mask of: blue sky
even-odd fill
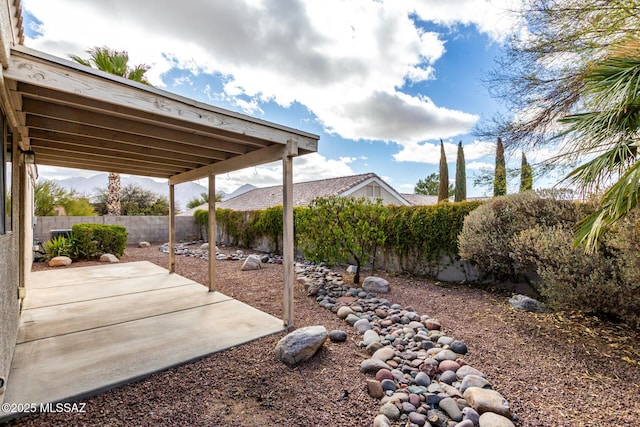
[[[65,58],[70,54],[85,56],[87,48],[104,45],[129,52],[131,64],[149,64],[148,76],[153,86],[204,102],[321,135],[318,153],[298,158],[294,164],[294,180],[303,181],[374,171],[400,192],[411,192],[417,181],[438,170],[440,137],[445,141],[450,177],[455,177],[455,152],[458,141],[463,143],[467,163],[468,195],[479,196],[488,190],[472,187],[472,176],[482,167],[492,167],[496,141],[479,141],[470,134],[474,125],[490,118],[500,109],[480,80],[489,69],[516,21],[506,10],[517,5],[517,0],[313,0],[185,0],[157,0],[151,9],[146,2],[86,0],[22,0],[27,46]],[[216,187],[228,193],[246,182],[259,186],[276,185],[281,183],[280,164],[242,170],[218,178]],[[96,174],[40,166],[40,177],[53,178]]]

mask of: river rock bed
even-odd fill
[[[338,317],[353,327],[359,339],[359,346],[365,350],[369,356],[360,363],[360,371],[369,376],[364,386],[372,397],[380,399],[379,413],[372,422],[374,427],[385,427],[394,425],[428,427],[509,427],[517,417],[511,413],[508,401],[494,390],[482,371],[469,365],[464,359],[468,349],[465,343],[447,335],[438,320],[425,314],[419,314],[410,306],[404,307],[345,283],[342,276],[325,267],[297,263],[296,268],[297,279],[306,287],[309,296],[315,298],[320,306],[335,313]]]
[[[185,256],[199,258],[209,260],[209,243],[206,243],[201,240],[192,241],[176,243],[174,250],[174,254]],[[244,261],[249,256],[243,250],[237,249],[229,251],[224,251],[224,245],[222,250],[216,245],[216,259],[223,261]],[[275,254],[268,254],[262,253],[257,255],[261,258],[261,263],[276,264],[282,264],[282,256]],[[169,253],[169,243],[165,243],[159,247],[159,251],[163,253]]]

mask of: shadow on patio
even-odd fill
[[[10,373],[10,380],[5,399],[7,403],[40,403],[71,400],[93,395],[177,365],[284,330],[283,321],[218,292],[210,292],[203,286],[149,262],[144,261],[128,263],[45,271],[32,273],[32,279],[21,316],[19,333]]]

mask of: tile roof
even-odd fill
[[[402,196],[413,205],[421,206],[424,205],[433,205],[438,203],[438,196],[429,195],[415,194],[408,194],[402,193]]]
[[[293,202],[294,206],[308,205],[314,199],[318,197],[326,197],[337,196],[369,179],[374,178],[381,179],[374,173],[363,174],[312,181],[295,183],[293,184]],[[268,187],[258,188],[222,202],[216,204],[216,208],[244,211],[260,210],[277,205],[282,205],[282,185]]]

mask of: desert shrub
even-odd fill
[[[507,196],[496,197],[473,211],[464,219],[464,224],[458,238],[459,254],[464,259],[470,260],[482,273],[492,275],[497,279],[514,279],[523,271],[515,264],[511,255],[513,251],[512,242],[513,237],[524,230],[532,229],[538,225],[549,226],[568,224],[573,226],[586,210],[585,206],[574,202],[541,197],[533,192],[525,192]]]
[[[626,218],[611,232],[605,235],[604,244],[606,251],[616,258],[616,262],[620,269],[621,278],[624,282],[630,284],[640,282],[640,211],[637,209],[628,214]]]
[[[49,257],[54,258],[52,257],[63,256],[71,257],[73,250],[72,242],[68,239],[63,236],[57,236],[44,243],[44,249]]]
[[[551,226],[539,225],[521,232],[512,238],[513,256],[515,263],[534,265],[540,278],[539,291],[549,305],[556,309],[577,310],[590,314],[601,315],[620,319],[636,327],[640,326],[640,298],[638,294],[640,287],[637,278],[639,263],[638,259],[637,222],[630,218],[608,234],[600,251],[594,254],[586,254],[583,248],[574,248],[573,243],[573,228],[567,224],[559,224]]]
[[[128,235],[125,227],[117,225],[82,223],[72,225],[72,233],[75,240],[75,247],[78,257],[85,258],[94,258],[104,253],[110,253],[121,257],[125,251]]]

